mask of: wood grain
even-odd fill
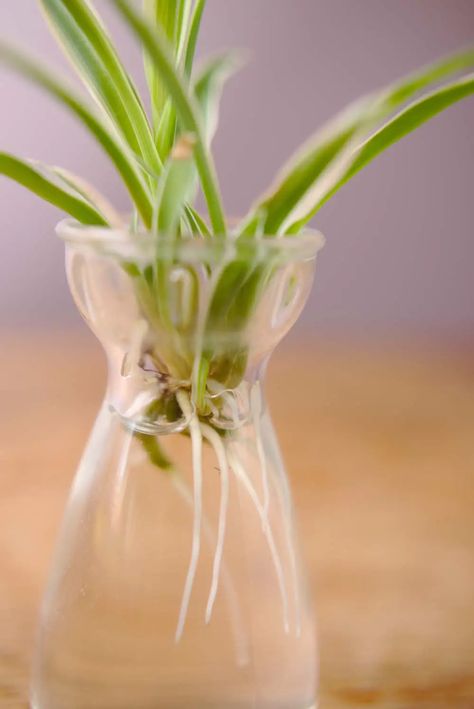
[[[276,357],[270,372],[269,395],[292,481],[318,610],[322,671],[322,708],[367,707],[473,709],[474,703],[474,359],[472,351],[447,351],[410,347],[357,347],[341,344],[289,347]],[[0,369],[0,707],[26,707],[28,666],[39,599],[54,539],[72,475],[101,397],[105,371],[99,348],[89,338],[66,334],[53,336],[2,337]]]

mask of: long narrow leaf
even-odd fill
[[[51,26],[65,52],[71,60],[72,64],[86,84],[101,107],[105,109],[117,128],[133,151],[140,154],[140,148],[130,116],[108,72],[91,45],[67,10],[62,0],[41,0],[43,8]]]
[[[389,116],[411,97],[439,80],[468,67],[474,66],[474,49],[470,48],[415,73],[387,88],[356,101],[320,131],[291,159],[278,176],[275,184],[251,212],[250,219],[255,212],[266,211],[265,232],[270,233],[277,233],[293,220],[292,212],[332,162],[356,138],[369,134],[379,122]]]
[[[207,0],[196,0],[190,25],[184,62],[185,74],[189,77],[191,77],[198,38],[203,15],[206,5]]]
[[[334,175],[334,179],[329,181],[311,196],[311,206],[307,205],[306,201],[300,205],[300,209],[294,215],[296,220],[289,229],[289,233],[297,233],[336,192],[356,174],[381,153],[426,122],[455,103],[474,93],[474,73],[459,80],[453,82],[419,99],[408,106],[376,132],[348,156],[346,168]]]
[[[178,21],[178,5],[182,4],[182,0],[144,0],[144,12],[149,21],[157,26],[161,26],[163,32],[171,46],[175,47],[178,31],[177,27]],[[166,90],[154,65],[150,59],[148,53],[144,53],[144,65],[150,94],[153,116],[153,122],[155,126],[159,125],[167,99]]]
[[[194,94],[200,108],[203,122],[206,142],[209,149],[218,126],[219,103],[225,81],[238,69],[242,62],[236,52],[230,52],[213,59],[207,64],[198,76],[193,88]],[[196,166],[193,162],[187,174],[187,195],[185,199],[189,202],[194,202],[198,186],[198,174]],[[193,233],[201,233],[195,229]]]
[[[176,130],[177,126],[176,113],[173,102],[169,97],[161,114],[156,133],[156,143],[158,151],[162,161],[166,162],[176,137]]]
[[[65,51],[79,75],[99,103],[106,111],[131,148],[153,167],[154,171],[159,173],[161,164],[146,113],[132,80],[120,61],[103,23],[92,5],[86,0],[40,0],[47,18]]]
[[[64,168],[53,166],[50,169],[59,179],[63,185],[72,190],[74,194],[82,198],[90,205],[103,215],[107,222],[111,227],[120,228],[123,226],[123,219],[110,202],[99,191],[83,178],[72,173]]]
[[[207,144],[210,146],[214,137],[218,125],[219,105],[225,83],[234,73],[240,69],[243,63],[241,55],[236,52],[228,52],[211,59],[201,71],[197,77],[193,88],[196,99],[200,107],[205,130]]]
[[[184,135],[180,139],[175,146],[164,171],[159,198],[157,206],[156,225],[157,231],[170,236],[175,233],[185,203],[188,199],[193,186],[194,161],[193,156],[194,147],[193,137]]]
[[[121,143],[103,123],[72,90],[48,70],[42,67],[38,60],[30,58],[20,51],[0,42],[0,61],[16,71],[35,84],[40,86],[64,105],[80,120],[99,143],[110,158],[122,177],[146,227],[151,225],[152,207],[147,189],[135,166],[135,162]]]
[[[178,22],[176,43],[177,51],[177,61],[178,65],[181,65],[186,49],[189,23],[190,23],[193,1],[194,0],[182,0],[178,8]]]
[[[188,91],[184,77],[174,66],[173,59],[165,39],[159,28],[154,28],[135,11],[127,0],[109,0],[118,9],[133,31],[143,44],[173,99],[180,124],[184,131],[193,134],[196,140],[194,155],[209,213],[214,232],[220,235],[226,235],[226,224],[213,159],[206,149],[204,132],[198,109],[193,98]]]
[[[190,205],[186,203],[184,210],[184,216],[187,222],[190,234],[209,237],[211,234],[209,228],[207,224],[200,214]]]
[[[191,9],[191,0],[144,0],[144,12],[151,26],[161,28],[174,57],[174,65],[179,66],[184,49],[187,33],[187,27]],[[150,93],[155,131],[155,141],[161,158],[163,162],[167,159],[175,138],[176,130],[176,115],[173,104],[169,98],[167,88],[149,55],[145,50],[144,55],[145,67]]]
[[[83,224],[92,225],[107,225],[107,221],[98,210],[83,199],[74,195],[71,191],[58,185],[57,178],[52,171],[48,176],[48,169],[30,161],[23,160],[15,156],[2,152],[0,156],[0,174],[5,176],[15,181],[40,197],[73,217]]]

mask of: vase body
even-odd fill
[[[270,353],[302,309],[311,281],[315,253],[301,250],[277,263],[247,323],[244,363],[231,387],[218,382],[222,364],[212,365],[200,409],[193,399],[193,361],[187,383],[184,364],[175,364],[182,371],[171,371],[163,352],[179,352],[183,362],[192,357],[196,343],[171,336],[155,357],[153,320],[130,273],[130,254],[80,238],[68,244],[68,276],[77,305],[105,348],[109,367],[107,392],[72,487],[43,603],[33,669],[32,706],[38,709],[309,709],[315,706],[317,663],[311,603],[298,549],[290,490],[263,393],[263,377]],[[242,330],[221,332],[201,329],[199,351],[242,351]],[[200,275],[199,312],[209,311],[211,266]],[[202,268],[206,258],[194,251],[190,256],[174,256],[176,269]],[[212,254],[213,270],[224,256]]]

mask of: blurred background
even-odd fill
[[[354,98],[472,41],[474,34],[474,2],[466,0],[210,0],[202,34],[201,55],[236,46],[248,50],[249,65],[230,82],[224,99],[215,151],[228,213],[243,214],[254,199],[266,188],[285,159],[328,118]],[[320,213],[315,224],[327,237],[312,298],[299,327],[300,334],[333,333],[386,336],[395,333],[452,339],[472,337],[474,321],[472,186],[474,182],[474,99],[452,108],[381,157],[350,184]],[[78,326],[79,321],[68,296],[62,266],[63,252],[52,231],[60,215],[4,179],[0,187],[2,250],[0,266],[0,325],[7,328]],[[72,118],[34,88],[1,71],[0,134],[3,148],[65,167],[89,178],[120,206],[127,204],[106,158]],[[61,55],[52,40],[34,0],[0,2],[0,26],[2,35],[18,41],[67,71]],[[141,86],[141,55],[104,0],[97,0]]]
[[[296,329],[270,368],[269,396],[292,483],[320,623],[322,709],[369,706],[397,709],[471,709],[474,705],[474,355],[473,198],[474,172],[474,102],[472,98],[448,110],[376,160],[323,208],[314,225],[327,236],[311,299]],[[53,233],[60,214],[15,185],[0,178],[0,629],[0,707],[26,707],[30,656],[39,600],[71,479],[99,405],[106,377],[101,350],[80,320],[68,293],[63,266],[63,248]],[[215,149],[228,214],[240,215],[269,184],[281,164],[314,130],[350,101],[474,40],[474,0],[208,0],[200,48],[201,56],[234,46],[248,51],[249,63],[229,84],[224,98]],[[80,126],[39,91],[0,70],[0,148],[68,168],[92,181],[123,210],[127,200],[107,160]],[[35,0],[0,1],[0,34],[29,48],[67,73],[67,66],[51,38]],[[96,0],[139,84],[144,87],[140,53],[104,0]]]

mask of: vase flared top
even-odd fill
[[[227,413],[223,416],[222,391],[235,402],[233,419],[247,398],[247,385],[258,379],[260,370],[275,347],[295,322],[304,306],[312,284],[316,256],[324,241],[319,233],[310,231],[298,236],[266,237],[200,237],[172,239],[165,235],[83,226],[67,219],[59,224],[57,232],[66,243],[66,263],[68,280],[73,297],[82,315],[104,347],[109,361],[109,398],[118,412],[145,432],[185,428],[188,421],[178,402],[180,390],[189,394],[191,406],[207,416],[221,418],[224,426],[234,426]]]

